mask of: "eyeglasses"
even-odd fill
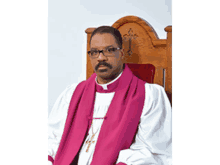
[[[102,54],[107,57],[114,56],[115,56],[114,52],[121,49],[122,48],[105,48],[107,49],[99,50],[94,50],[88,51],[89,56],[92,58],[97,58],[98,57],[100,53],[104,53]]]

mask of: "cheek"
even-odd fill
[[[115,58],[114,62],[118,65],[120,62],[121,64],[122,58],[122,57],[118,55],[117,58]]]
[[[122,57],[119,53],[114,57],[116,57],[115,61],[117,62],[115,63],[120,63],[122,60],[123,55]]]
[[[95,70],[96,62],[93,60],[91,60],[90,63],[92,66],[93,70]]]
[[[95,67],[95,65],[96,61],[91,59],[90,59],[92,66]]]
[[[114,67],[112,68],[117,68],[120,64],[121,60],[119,59],[115,59],[113,60],[110,62],[109,63]]]

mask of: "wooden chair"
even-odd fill
[[[119,30],[121,34],[123,39],[123,43],[124,51],[125,55],[124,62],[130,64],[130,68],[136,76],[146,81],[146,82],[158,84],[164,87],[169,99],[172,105],[172,26],[168,26],[164,29],[167,33],[167,39],[159,39],[156,32],[150,24],[146,21],[138,17],[134,16],[125,16],[116,21],[116,22],[111,26]],[[88,54],[87,55],[87,80],[94,72]],[[90,49],[90,45],[89,41],[92,33],[96,28],[87,28],[85,32],[87,33],[87,51],[91,50]],[[141,72],[137,71],[138,68],[142,68]],[[140,64],[141,67],[137,67],[137,64]],[[147,70],[143,72],[143,68],[147,69]],[[135,67],[132,69],[132,65]]]

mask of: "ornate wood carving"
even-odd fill
[[[133,52],[132,51],[133,47],[136,47],[134,46],[136,45],[132,44],[132,40],[136,39],[138,36],[139,35],[133,34],[133,31],[131,27],[128,32],[128,34],[124,34],[123,37],[123,43],[125,47],[126,51],[125,52],[130,56]]]

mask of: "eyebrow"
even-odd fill
[[[104,49],[110,48],[111,47],[115,47],[112,45],[108,45],[110,46],[106,46]],[[91,48],[91,50],[97,50],[97,48]]]

